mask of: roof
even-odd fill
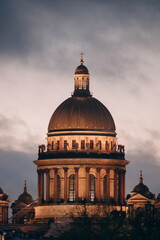
[[[115,124],[112,116],[108,109],[98,100],[96,98],[90,97],[76,97],[72,96],[60,104],[58,108],[56,109],[51,118],[49,123],[48,130],[50,132],[60,130],[82,130],[104,130],[112,132],[114,132],[116,128],[115,129]]]
[[[87,67],[82,64],[78,66],[75,71],[75,75],[80,74],[89,74],[89,72],[87,68]]]

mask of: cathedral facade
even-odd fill
[[[81,55],[80,65],[76,68],[74,76],[74,91],[71,97],[60,104],[51,117],[48,127],[47,138],[47,145],[40,145],[39,148],[38,160],[33,161],[37,165],[38,183],[38,203],[35,207],[35,219],[65,217],[76,206],[85,203],[92,207],[93,205],[98,204],[114,205],[119,210],[125,203],[125,179],[126,165],[130,163],[125,158],[125,154],[124,145],[117,145],[117,138],[116,129],[113,117],[109,111],[100,101],[93,97],[89,89],[90,77],[88,69],[84,66],[83,55]]]

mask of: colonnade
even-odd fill
[[[53,168],[52,172],[54,172],[53,176],[51,176],[51,169],[37,170],[38,176],[38,198],[39,204],[40,204],[44,203],[44,199],[47,202],[52,202],[53,198],[55,203],[59,200],[58,197],[58,171],[63,168]],[[103,192],[105,190],[106,194],[106,198],[105,201],[109,201],[110,199],[114,199],[116,203],[118,201],[124,204],[125,200],[125,173],[126,171],[122,169],[105,169],[106,173],[106,184],[103,188]],[[96,185],[95,190],[95,199],[98,201],[104,200],[104,192],[102,197],[101,188],[101,180],[102,182],[101,169],[103,168],[97,167],[96,170],[96,174],[95,181]],[[64,184],[63,193],[61,191],[61,195],[62,197],[64,202],[67,202],[69,198],[68,193],[69,186],[68,185],[69,182],[68,169],[67,167],[63,167],[64,175],[63,179],[60,181],[64,180]],[[85,190],[86,188],[85,194],[85,198],[89,203],[90,199],[90,180],[91,168],[86,166],[85,171]],[[75,183],[74,181],[75,187],[75,202],[79,202],[77,201],[82,198],[79,193],[80,186],[79,185],[80,176],[79,178],[79,167],[75,167],[74,169]],[[46,181],[44,181],[44,173],[46,176]],[[46,187],[44,187],[44,182],[46,182]],[[46,197],[44,197],[44,192],[46,193]]]

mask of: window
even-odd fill
[[[67,150],[68,146],[67,140],[64,140],[64,150]]]
[[[109,145],[108,141],[106,141],[105,146],[105,150],[108,151],[109,151]]]
[[[95,199],[95,178],[93,174],[90,174],[89,177],[89,188],[90,200],[92,203]]]
[[[97,150],[101,150],[102,146],[101,141],[99,140],[96,145],[97,149]]]
[[[60,141],[58,140],[56,144],[56,150],[59,150],[60,148]]]
[[[85,140],[81,140],[81,149],[85,149]]]
[[[82,89],[82,79],[79,79],[79,89]]]
[[[90,140],[90,149],[94,149],[94,147],[93,140]]]
[[[76,140],[72,140],[72,149],[76,149]]]
[[[73,173],[71,176],[70,174],[69,181],[69,201],[74,202],[75,200],[75,176]]]
[[[103,198],[105,202],[107,199],[107,175],[105,175],[103,181]]]
[[[54,150],[54,141],[52,141],[52,150]]]
[[[57,201],[60,201],[61,199],[61,184],[60,177],[61,176],[57,175]]]

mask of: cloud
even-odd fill
[[[0,187],[2,188],[4,192],[10,196],[12,202],[17,199],[20,194],[23,193],[24,184],[24,180],[27,180],[28,190],[28,192],[32,195],[34,199],[36,199],[37,193],[37,183],[36,166],[34,165],[32,161],[36,159],[38,157],[36,155],[32,153],[28,153],[12,151],[4,151],[0,150],[1,173],[1,183]]]

